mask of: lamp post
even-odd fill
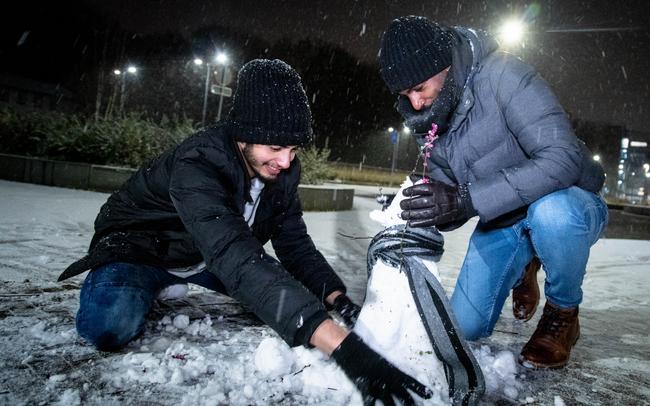
[[[388,130],[391,142],[393,145],[392,157],[391,170],[391,174],[393,174],[395,170],[396,162],[397,155],[399,146],[399,135],[397,131],[392,127],[389,127]]]
[[[222,66],[222,73],[221,86],[226,86],[225,80],[226,76],[226,67],[228,62],[228,58],[226,54],[220,51],[216,58],[217,63]],[[220,91],[220,96],[218,108],[217,121],[218,122],[220,121],[224,95],[224,91]]]
[[[212,70],[214,66],[211,62],[206,62],[206,71],[204,93],[203,97],[202,120],[202,126],[205,126],[207,113],[208,96],[210,91],[210,86]],[[225,68],[228,61],[228,58],[226,54],[221,52],[214,58],[216,64],[223,65],[222,80],[222,85],[225,80]],[[221,117],[221,113],[223,101],[223,94],[221,94],[219,102],[217,121],[219,121]],[[200,66],[205,62],[201,59],[197,58],[193,60],[195,64]]]
[[[207,105],[210,83],[211,65],[208,61],[206,64],[206,71],[205,84],[203,100],[202,115],[202,127],[206,126],[205,125],[207,110]],[[199,58],[195,58],[194,63],[199,66],[203,64],[203,60]]]
[[[123,114],[126,96],[126,77],[127,73],[133,75],[137,74],[137,69],[134,65],[129,65],[123,73],[120,69],[116,69],[112,72],[117,76],[119,76],[121,81],[120,92],[120,99],[119,112],[118,110],[119,116]]]
[[[395,172],[397,158],[399,150],[399,141],[400,137],[399,132],[392,127],[389,127],[388,130],[393,147],[392,159],[391,170],[391,174]],[[407,135],[410,134],[410,128],[404,125],[402,132]]]

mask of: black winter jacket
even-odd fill
[[[289,345],[307,344],[315,328],[328,317],[322,301],[335,290],[345,291],[345,286],[316,248],[307,232],[297,191],[300,177],[300,163],[296,157],[288,170],[283,171],[276,183],[267,183],[262,193],[252,230],[243,218],[244,203],[250,200],[250,182],[241,153],[224,126],[216,126],[197,133],[134,174],[102,207],[95,221],[95,234],[91,242],[88,255],[68,267],[58,280],[64,279],[111,262],[132,262],[167,268],[195,265],[204,260],[208,268],[224,285],[228,294],[250,308],[257,316],[279,333]],[[270,240],[282,267],[260,260],[264,244]]]
[[[482,32],[456,27],[456,32],[470,55],[466,57],[455,53],[452,67],[467,72],[460,102],[450,120],[449,129],[434,142],[427,165],[430,177],[452,185],[467,183],[473,204],[480,217],[479,227],[490,228],[512,224],[525,216],[528,205],[546,194],[574,185],[597,194],[604,182],[604,172],[601,166],[592,160],[592,155],[583,142],[576,138],[565,112],[547,84],[534,69],[512,55],[496,50],[497,44]],[[462,222],[441,227],[443,231],[461,226]],[[421,135],[414,135],[422,146],[425,142]]]

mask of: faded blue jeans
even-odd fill
[[[80,294],[80,306],[76,318],[76,323],[78,334],[100,350],[111,351],[119,349],[141,333],[145,324],[145,318],[161,290],[170,285],[185,283],[193,283],[221,293],[225,293],[225,288],[216,276],[206,271],[184,278],[176,277],[164,269],[145,265],[128,263],[110,263],[89,272],[82,286]]]
[[[546,276],[544,288],[546,299],[561,308],[577,307],[582,301],[582,284],[591,247],[600,237],[608,221],[607,205],[600,196],[576,187],[571,187],[544,196],[530,205],[526,217],[512,226],[486,231],[476,229],[470,238],[468,250],[451,299],[451,304],[461,329],[466,339],[473,340],[490,335],[512,288],[521,281],[525,267],[535,255],[541,260]]]

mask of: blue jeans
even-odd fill
[[[600,196],[576,187],[571,187],[544,196],[530,205],[525,218],[511,226],[487,231],[476,229],[470,238],[468,250],[451,299],[451,304],[461,329],[466,339],[473,340],[490,335],[512,288],[521,281],[525,267],[535,255],[541,260],[546,276],[544,291],[547,300],[561,308],[577,307],[582,301],[582,285],[591,246],[599,239],[608,221],[607,205]]]
[[[142,332],[146,318],[159,292],[167,286],[184,283],[193,283],[224,294],[225,288],[215,275],[205,271],[187,278],[180,278],[168,273],[165,269],[138,264],[124,263],[111,263],[95,269],[88,274],[82,286],[80,294],[80,307],[76,317],[76,325],[78,334],[100,350],[113,351],[122,347]]]

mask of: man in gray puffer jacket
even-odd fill
[[[598,193],[604,182],[604,173],[584,144],[575,137],[565,113],[548,85],[533,68],[511,55],[498,51],[496,42],[483,32],[457,27],[444,27],[421,17],[409,16],[394,20],[382,37],[380,59],[381,74],[389,89],[398,95],[398,109],[423,150],[426,175],[424,183],[406,189],[402,216],[412,226],[436,226],[443,231],[453,230],[478,214],[479,222],[470,239],[468,250],[451,300],[453,309],[466,339],[476,339],[490,335],[509,293],[513,289],[515,317],[525,320],[531,319],[539,300],[536,272],[540,260],[546,272],[545,290],[546,303],[536,331],[521,352],[520,361],[526,367],[555,368],[567,365],[571,349],[579,337],[578,307],[582,299],[581,287],[591,246],[598,240],[607,222],[607,206]]]

